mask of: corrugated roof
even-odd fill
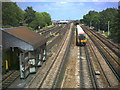
[[[28,43],[34,47],[35,48],[40,46],[44,44],[45,44],[46,40],[46,38],[42,35],[39,34],[27,29],[28,28],[22,27],[18,27],[20,28],[14,28],[3,30],[4,31],[22,40]]]

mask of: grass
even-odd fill
[[[107,30],[105,33],[103,30],[101,30],[97,31],[106,37],[109,37]],[[90,29],[94,29],[95,28],[91,26]]]
[[[91,26],[90,29],[94,29],[95,28]]]
[[[50,28],[55,26],[53,25],[48,25],[50,26],[46,26],[41,29],[45,29]]]
[[[101,30],[99,31],[97,31],[106,37],[109,37],[108,32],[104,32]]]

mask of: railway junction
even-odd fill
[[[4,45],[5,45],[4,49],[4,53],[8,53],[4,55],[3,62],[3,69],[2,86],[3,90],[5,89],[12,88],[34,88],[40,90],[38,89],[45,88],[96,88],[94,89],[103,88],[116,89],[116,90],[120,88],[120,66],[119,57],[120,59],[119,45],[116,44],[111,41],[99,33],[93,30],[86,26],[82,25],[80,25],[83,30],[87,35],[87,42],[85,46],[77,46],[76,43],[76,25],[70,22],[70,23],[59,25],[56,24],[54,27],[39,31],[37,33],[35,32],[30,31],[22,27],[2,30],[2,35],[5,39]],[[18,31],[23,30],[27,33],[21,33]],[[11,53],[12,51],[12,55],[10,55]],[[12,41],[9,40],[14,40]]]

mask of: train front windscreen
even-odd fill
[[[79,36],[79,40],[85,40],[86,39],[86,35],[84,34],[79,34],[78,38]]]

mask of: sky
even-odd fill
[[[87,14],[90,10],[94,10],[99,12],[108,8],[118,8],[118,3],[117,1],[113,2],[94,2],[93,1],[97,1],[97,0],[90,1],[92,2],[71,2],[73,1],[69,2],[65,1],[66,0],[59,2],[55,2],[53,1],[55,0],[51,0],[54,2],[48,2],[43,0],[44,1],[37,2],[39,1],[33,2],[17,2],[17,5],[23,10],[25,10],[27,6],[32,6],[35,11],[40,12],[46,12],[50,14],[53,21],[54,20],[79,20],[83,18],[83,15]]]
[[[22,2],[29,2],[27,1],[32,2],[119,2],[120,0],[13,0],[11,1]],[[4,1],[10,1],[8,0],[1,0]]]

